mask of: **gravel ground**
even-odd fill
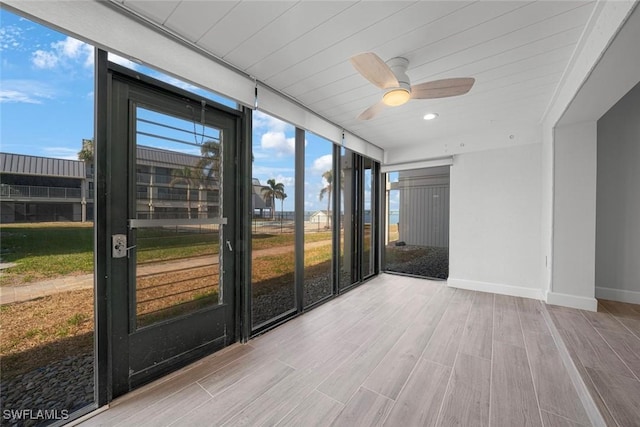
[[[271,292],[256,296],[252,299],[253,324],[258,325],[271,319],[295,307],[294,287],[292,283],[283,283],[282,285]],[[312,304],[330,295],[332,290],[330,274],[311,278],[305,278],[303,302],[305,306]]]
[[[63,360],[47,365],[17,376],[1,383],[2,416],[0,420],[2,426],[41,426],[53,423],[45,419],[41,412],[39,417],[37,411],[41,410],[60,418],[94,402],[94,384],[93,371],[94,361],[92,353],[67,358]],[[31,410],[31,417],[37,419],[11,419],[6,410]]]
[[[439,279],[447,279],[449,263],[448,254],[448,248],[443,248],[412,246],[387,246],[387,254],[391,251],[409,253],[414,252],[415,256],[408,260],[405,260],[393,262],[387,261],[386,267],[386,271],[409,274],[413,275]],[[398,256],[397,258],[401,259],[406,258],[406,256]],[[392,257],[387,256],[387,260]]]

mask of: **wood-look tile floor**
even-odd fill
[[[387,275],[381,275],[356,289],[242,345],[234,345],[115,401],[109,409],[84,422],[83,426],[109,425],[140,426],[257,426],[261,425],[294,426],[509,426],[586,426],[591,425],[555,344],[542,303],[534,300],[448,288],[445,283]],[[625,344],[627,336],[638,332],[632,317],[615,318],[615,313],[598,323],[577,311],[553,309],[567,335],[579,327],[579,345],[595,345],[595,337],[586,333],[587,325],[605,342],[600,330],[611,330],[609,346],[619,346],[617,365],[611,362],[595,347],[583,365],[596,387],[612,397],[613,406],[633,393],[640,366],[636,344]],[[610,387],[604,375],[624,376],[624,388]],[[638,392],[625,400],[639,398]]]
[[[559,332],[572,360],[605,421],[608,426],[619,427],[640,426],[640,306],[636,305],[604,300],[600,300],[597,313],[552,306],[547,306],[556,327]]]

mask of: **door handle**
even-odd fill
[[[226,240],[226,244],[230,252],[233,252],[233,250],[231,242],[228,240]]]
[[[126,256],[128,258],[130,254],[130,250],[131,250],[137,246],[135,245],[127,247],[127,236],[123,234],[116,234],[112,236],[112,258],[122,258]]]

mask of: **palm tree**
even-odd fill
[[[280,199],[284,193],[284,184],[280,183],[276,183],[275,179],[271,179],[267,180],[268,187],[263,187],[261,191],[263,196],[270,199],[272,203],[271,204],[272,212],[271,210],[272,216],[272,220],[275,219],[275,200],[276,198]]]
[[[207,181],[219,181],[220,177],[220,143],[212,140],[206,140],[201,146],[201,157],[197,163],[196,167],[202,171],[203,178],[206,178]]]
[[[89,163],[93,162],[94,158],[94,143],[93,139],[82,139],[82,149],[78,153],[78,159]]]
[[[327,196],[327,223],[326,227],[328,228],[330,227],[331,207],[331,195],[333,191],[333,174],[332,170],[327,170],[322,174],[322,178],[327,182],[326,186],[322,188],[319,194],[319,199],[321,202],[326,194]]]
[[[187,188],[188,219],[191,219],[191,199],[190,201],[191,189],[193,187],[198,187],[199,183],[201,182],[203,177],[201,172],[190,167],[186,166],[181,169],[174,169],[172,172],[172,179],[170,183],[172,187],[177,184],[185,184]]]

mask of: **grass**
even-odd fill
[[[252,236],[252,249],[257,250],[266,249],[277,246],[285,246],[294,245],[295,241],[295,235],[291,233],[285,234],[277,234],[273,235],[269,234],[256,234]],[[331,231],[327,232],[317,232],[305,234],[305,243],[308,243],[327,240],[331,240]]]
[[[16,282],[15,278],[19,277],[18,282],[32,281],[37,279],[77,273],[89,272],[93,270],[93,229],[92,224],[85,224],[71,225],[67,223],[44,223],[42,224],[25,224],[6,226],[0,226],[0,252],[3,262],[16,262],[16,266],[5,271],[4,275],[0,278],[0,284]]]
[[[0,253],[4,262],[15,262],[16,266],[5,270],[0,279],[0,286],[14,285],[68,275],[88,274],[93,272],[93,223],[39,223],[37,224],[13,224],[0,226]],[[219,249],[218,231],[204,231],[197,229],[190,231],[157,228],[138,231],[137,251],[138,261],[142,263],[217,254]],[[272,235],[266,234],[253,235],[253,250],[267,249],[272,247],[293,245],[295,236],[289,233]],[[331,239],[331,231],[305,234],[305,242],[313,242]]]
[[[2,327],[2,339],[0,343],[0,360],[3,379],[22,373],[70,356],[91,352],[93,348],[93,290],[89,289],[55,294],[34,300],[0,306],[0,323]],[[91,224],[72,224],[48,223],[1,226],[3,261],[17,262],[18,266],[10,269],[9,277],[13,280],[32,280],[69,274],[90,273],[93,269],[93,230]],[[253,260],[254,288],[259,292],[270,292],[276,287],[293,284],[294,259],[293,250],[294,234],[254,235],[253,246],[255,250],[286,246],[291,246],[292,251],[279,255],[264,255]],[[217,233],[183,233],[149,230],[136,243],[143,245],[138,256],[147,261],[200,255],[213,252],[212,247],[218,248]],[[138,316],[138,326],[144,326],[205,307],[217,304],[218,298],[217,286],[192,292],[187,300],[182,296],[167,300],[159,310]],[[309,278],[325,274],[330,270],[331,242],[318,247],[305,250],[305,277]],[[305,242],[330,241],[331,232],[305,234]],[[65,254],[63,248],[70,252]]]
[[[34,300],[5,305],[0,312],[0,322],[2,326],[2,340],[0,340],[0,360],[3,379],[13,376],[70,356],[93,351],[93,289],[60,293]]]
[[[293,286],[294,281],[295,255],[293,250],[285,254],[262,256],[254,259],[252,263],[252,281],[253,287],[252,292],[254,296],[258,296],[272,292],[273,287],[288,286]],[[330,264],[332,253],[332,244],[328,243],[329,244],[305,250],[304,262],[305,278],[310,278],[319,275],[326,275],[330,268]]]

